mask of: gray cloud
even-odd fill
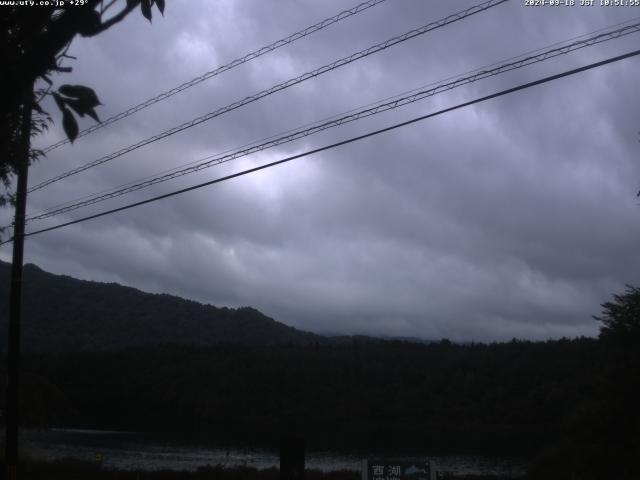
[[[55,272],[171,293],[219,305],[251,305],[286,323],[308,330],[478,340],[595,335],[598,306],[627,283],[640,284],[640,211],[635,195],[640,185],[638,146],[640,99],[637,94],[638,59],[630,60],[461,110],[370,139],[192,193],[28,239],[25,259]],[[267,98],[35,193],[29,198],[31,212],[123,183],[457,74],[631,18],[636,10],[612,7],[532,8],[516,0]],[[71,49],[78,57],[73,74],[57,81],[93,85],[105,105],[100,113],[103,118],[347,7],[340,1],[233,2],[181,1],[168,2],[166,16],[149,24],[138,14],[98,38],[78,41]],[[472,5],[471,1],[425,2],[410,0],[387,3],[198,86],[54,152],[31,170],[31,185],[352,52]],[[637,48],[637,34],[474,84],[405,108],[321,134],[62,217],[67,220],[287,156],[505,88]],[[58,123],[39,143],[44,145],[63,137]]]

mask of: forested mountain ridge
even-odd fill
[[[279,322],[250,307],[234,309],[211,306],[167,294],[151,294],[115,283],[104,283],[80,280],[68,276],[51,274],[32,264],[24,266],[22,340],[23,350],[37,352],[61,352],[106,351],[129,347],[159,345],[168,343],[201,346],[228,343],[242,345],[270,345],[287,344],[304,345],[325,341],[324,337],[295,329]],[[6,338],[10,271],[10,264],[0,261],[0,338]],[[6,351],[6,342],[0,342],[0,352]]]

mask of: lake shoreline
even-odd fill
[[[67,459],[50,462],[27,462],[22,467],[23,473],[32,480],[56,479],[75,480],[202,480],[280,480],[280,473],[278,468],[261,469],[250,467],[225,467],[221,465],[201,467],[194,471],[185,471],[168,469],[155,471],[136,471],[105,468],[96,463],[75,461]],[[324,471],[312,469],[305,469],[305,480],[360,480],[361,476],[359,471],[350,470]],[[521,477],[464,474],[460,475],[453,475],[446,478],[452,480],[514,480]]]
[[[212,446],[196,446],[160,438],[152,438],[138,433],[88,430],[53,430],[21,430],[21,457],[32,463],[77,462],[81,464],[93,465],[97,454],[101,460],[101,468],[117,471],[143,471],[148,472],[169,470],[195,472],[201,468],[209,468],[216,465],[222,468],[254,468],[262,471],[279,467],[279,455],[277,449],[264,449],[248,447]],[[525,460],[509,457],[460,455],[436,455],[431,452],[423,452],[415,455],[399,451],[388,451],[384,454],[371,452],[319,451],[307,449],[305,464],[308,469],[329,473],[335,471],[360,471],[363,459],[391,458],[409,460],[420,459],[431,462],[435,469],[454,473],[458,475],[474,475],[484,478],[522,478],[526,472]]]

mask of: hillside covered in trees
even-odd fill
[[[65,276],[48,273],[31,264],[26,264],[24,271],[23,296],[23,350],[35,352],[57,352],[104,351],[128,347],[158,345],[169,343],[196,345],[209,345],[221,343],[230,343],[247,345],[304,344],[322,340],[320,336],[298,330],[280,323],[249,307],[236,309],[220,308],[164,294],[152,294],[118,284],[84,281]],[[2,338],[6,338],[10,269],[10,264],[0,261],[0,330]],[[0,352],[6,351],[6,342],[0,342]]]

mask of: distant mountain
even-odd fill
[[[41,352],[63,352],[104,351],[137,346],[149,346],[165,344],[180,344],[200,346],[219,344],[254,345],[268,345],[287,344],[302,345],[328,341],[324,337],[292,328],[266,316],[257,310],[249,307],[235,309],[215,307],[165,294],[152,294],[114,283],[104,283],[80,280],[67,276],[50,274],[31,263],[24,266],[22,344],[24,351]],[[10,264],[0,261],[0,352],[6,351]]]

